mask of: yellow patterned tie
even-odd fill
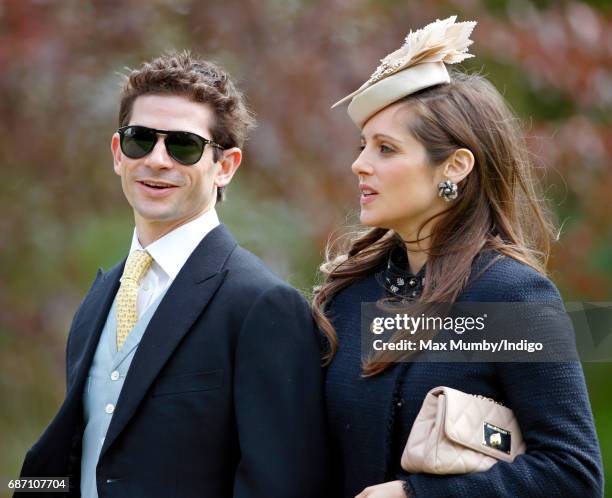
[[[116,315],[117,329],[116,333],[117,351],[120,351],[129,333],[133,328],[137,321],[137,299],[139,284],[140,281],[151,265],[153,259],[147,252],[140,250],[136,250],[131,253],[126,262],[123,274],[120,280],[121,284],[117,294],[116,305]]]

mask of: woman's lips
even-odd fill
[[[377,192],[367,185],[361,183],[359,187],[361,191],[360,202],[361,205],[367,204],[373,201],[378,196],[378,192]]]
[[[360,204],[363,205],[370,203],[374,201],[378,195],[377,193],[369,193],[371,194],[362,193],[360,197]]]

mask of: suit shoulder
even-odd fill
[[[225,268],[228,270],[227,281],[234,291],[242,295],[249,296],[254,299],[262,294],[267,293],[273,295],[277,293],[287,295],[301,295],[298,291],[287,283],[264,263],[261,259],[249,251],[239,246],[238,246],[229,259]]]
[[[561,301],[561,296],[555,284],[546,276],[527,264],[495,251],[489,251],[479,256],[474,264],[469,282],[461,296],[461,300],[465,301],[470,300],[481,301],[516,302],[525,301],[540,302]]]

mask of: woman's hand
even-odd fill
[[[373,486],[367,487],[359,494],[354,498],[407,498],[403,488],[403,481],[397,480]]]

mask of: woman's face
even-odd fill
[[[431,165],[428,160],[425,148],[418,140],[409,133],[407,124],[413,117],[413,110],[403,102],[386,107],[368,120],[362,130],[361,143],[361,153],[352,165],[352,171],[359,179],[361,212],[359,221],[368,226],[392,229],[405,239],[416,238],[416,232],[425,220],[448,207],[443,199],[438,196],[438,184],[444,180],[442,165]]]

